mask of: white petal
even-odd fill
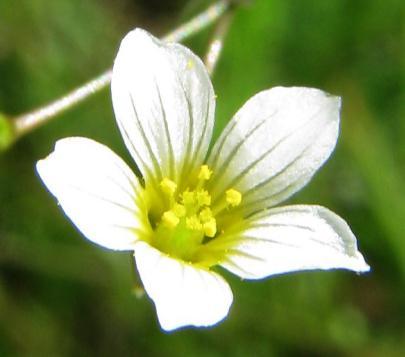
[[[215,146],[209,159],[215,175],[212,179],[212,194],[215,201],[221,199],[226,189],[232,187],[237,189],[243,193],[243,206],[249,212],[274,205],[284,200],[305,185],[333,151],[338,136],[340,99],[317,89],[295,87],[289,88],[277,87],[258,94],[251,98],[237,113],[225,129]]]
[[[51,193],[56,197],[64,211],[81,232],[90,240],[107,248],[119,250],[133,250],[134,242],[139,239],[139,235],[144,234],[148,231],[145,211],[142,201],[142,189],[136,177],[123,161],[107,147],[89,139],[76,137],[60,140],[56,143],[54,152],[44,159],[37,162],[37,170],[41,178]]]
[[[356,239],[346,222],[328,209],[318,206],[297,205],[272,209],[251,217],[250,227],[233,239],[227,238],[219,238],[217,244],[228,245],[228,254],[221,265],[238,276],[248,279],[260,279],[270,275],[285,273],[294,271],[320,269],[325,270],[338,268],[352,270],[358,272],[367,272],[369,268],[357,247]]]
[[[159,321],[164,330],[171,330],[190,325],[203,327],[215,324],[224,318],[228,313],[233,298],[229,285],[221,276],[211,271],[167,256],[144,242],[138,242],[135,247],[135,257],[138,270],[146,291],[155,304]]]
[[[122,42],[114,64],[112,80],[112,97],[115,114],[122,134],[127,146],[139,167],[148,185],[153,178],[155,183],[167,177],[181,184],[182,175],[189,172],[201,164],[205,156],[212,133],[215,104],[213,88],[205,67],[199,58],[182,45],[162,42],[145,31],[137,29],[128,34]]]

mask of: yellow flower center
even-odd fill
[[[178,192],[178,185],[169,178],[165,177],[160,183],[160,188],[165,199],[168,203],[167,208],[161,215],[155,227],[155,233],[151,243],[164,252],[175,257],[186,260],[192,261],[194,254],[199,247],[207,241],[215,238],[218,232],[215,214],[211,208],[212,199],[210,194],[205,188],[206,182],[211,179],[213,173],[207,165],[202,165],[197,175],[197,182],[193,188],[188,187],[183,192]],[[221,206],[230,209],[239,205],[242,200],[242,196],[240,192],[233,188],[231,188],[225,192]]]

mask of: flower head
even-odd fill
[[[188,325],[207,326],[215,324],[226,316],[233,299],[229,285],[215,270],[221,266],[244,279],[260,279],[272,275],[301,270],[342,268],[364,273],[369,268],[357,248],[356,240],[346,222],[326,208],[306,205],[274,207],[304,186],[327,159],[333,150],[338,136],[340,99],[316,89],[298,87],[288,88],[278,87],[258,93],[244,104],[232,119],[207,155],[214,122],[215,96],[210,79],[201,60],[182,45],[162,42],[143,30],[137,29],[128,34],[122,42],[113,68],[112,89],[113,105],[118,125],[125,142],[142,175],[142,182],[119,157],[106,147],[89,139],[74,137],[58,141],[52,154],[37,163],[38,172],[69,218],[88,239],[109,249],[133,251],[140,276],[146,291],[155,304],[161,326],[167,331]]]

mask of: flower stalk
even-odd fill
[[[221,18],[217,24],[210,42],[208,50],[204,60],[207,70],[211,77],[212,77],[214,71],[218,62],[221,53],[223,48],[223,44],[226,36],[228,32],[234,15],[234,11],[230,10]]]
[[[92,95],[100,91],[109,85],[111,81],[112,69],[108,70],[86,83],[68,93],[62,97],[44,106],[29,112],[10,119],[5,120],[1,119],[7,127],[13,129],[6,132],[13,137],[7,136],[4,141],[0,141],[0,150],[3,150],[10,146],[16,140],[22,136],[43,125],[55,117],[85,100]],[[229,1],[224,0],[220,0],[209,7],[204,11],[179,27],[161,39],[166,42],[179,42],[199,32],[207,27],[217,20],[226,12],[229,7]],[[210,62],[215,63],[216,59]]]

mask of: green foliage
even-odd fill
[[[342,128],[337,148],[331,159],[303,192],[290,202],[318,203],[331,208],[348,221],[359,240],[360,247],[372,269],[370,274],[357,276],[347,272],[302,273],[255,282],[243,282],[229,276],[235,299],[229,318],[216,327],[206,330],[189,329],[169,334],[160,332],[152,304],[147,298],[137,299],[131,292],[134,281],[129,255],[106,251],[85,241],[65,217],[35,174],[34,163],[49,153],[57,139],[68,136],[87,136],[109,145],[132,165],[114,122],[109,91],[101,93],[21,140],[0,156],[0,356],[84,356],[99,355],[182,356],[281,356],[292,355],[402,356],[405,352],[404,298],[405,294],[405,192],[403,188],[405,173],[403,44],[402,40],[404,4],[403,0],[304,0],[256,0],[238,9],[214,77],[214,86],[218,96],[216,136],[243,102],[256,92],[277,85],[303,85],[321,88],[343,97]],[[141,25],[156,34],[166,33],[197,8],[204,8],[206,1],[177,1],[166,7],[159,1],[131,1],[63,0],[52,2],[41,0],[0,0],[0,110],[14,114],[22,113],[59,96],[110,66],[123,35],[134,26]],[[209,30],[186,43],[200,54],[204,53]],[[10,127],[4,117],[0,116],[0,147],[6,143]]]
[[[14,132],[10,121],[4,114],[0,113],[0,152],[5,150],[6,149],[13,143],[14,139]]]

